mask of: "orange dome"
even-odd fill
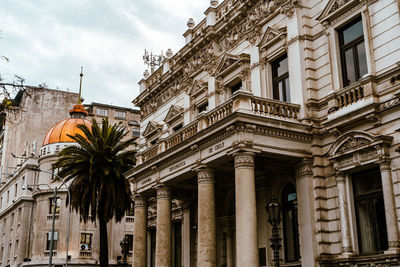
[[[77,126],[80,124],[84,124],[90,128],[93,122],[85,119],[87,112],[81,104],[77,104],[70,110],[71,118],[62,121],[53,126],[48,132],[45,137],[43,141],[43,146],[49,144],[65,142],[76,142],[67,135],[73,136],[78,133],[84,135],[82,131]]]
[[[78,133],[82,135],[84,135],[82,131],[76,126],[80,124],[85,124],[86,126],[90,128],[92,124],[91,122],[85,119],[79,118],[71,118],[62,121],[53,126],[46,135],[43,141],[43,146],[49,144],[64,142],[75,142],[73,139],[68,136],[68,134],[73,136]]]

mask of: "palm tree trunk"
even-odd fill
[[[99,215],[100,233],[100,260],[100,267],[108,267],[108,245],[107,226],[107,222],[100,216]]]

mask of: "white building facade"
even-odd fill
[[[267,221],[265,206],[275,195],[281,206],[280,235],[281,239],[280,266],[399,266],[400,150],[400,2],[392,0],[324,0],[320,1],[278,0],[227,0],[220,3],[212,1],[202,21],[196,25],[190,19],[185,34],[185,46],[175,54],[168,53],[161,67],[139,82],[141,93],[133,102],[141,108],[141,148],[137,166],[128,172],[135,194],[134,250],[133,267],[206,266],[248,267],[273,266],[273,252],[271,248],[271,227]]]

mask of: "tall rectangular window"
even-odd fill
[[[46,235],[46,250],[50,250],[51,242],[51,232],[47,232]],[[53,250],[57,250],[58,233],[57,231],[54,232],[53,245]]]
[[[182,263],[181,264],[182,252],[182,231],[181,222],[177,222],[175,223],[174,224],[174,267],[181,267]]]
[[[18,184],[16,183],[14,187],[15,187],[14,197],[16,198],[18,193]]]
[[[357,81],[365,75],[368,71],[367,67],[366,52],[364,41],[362,22],[361,17],[359,17],[346,25],[342,28],[338,30],[339,38],[340,51],[342,71],[343,85],[346,86]]]
[[[49,198],[49,214],[53,214],[54,201],[53,198]],[[59,197],[57,197],[56,200],[56,212],[54,213],[58,214],[60,213],[60,209],[61,201]]]
[[[127,115],[125,111],[115,111],[115,118],[122,119],[126,119],[126,115]]]
[[[149,230],[150,234],[150,267],[156,267],[155,262],[156,244],[156,229],[151,229]]]
[[[290,87],[289,80],[288,59],[286,54],[272,62],[272,69],[273,91],[273,98],[277,100],[283,101],[290,102]]]
[[[126,216],[134,216],[134,202],[131,202],[130,205],[130,207],[128,211],[126,212]]]
[[[81,233],[80,248],[80,250],[92,250],[92,238],[93,234],[91,233]]]
[[[125,237],[127,239],[128,243],[128,251],[131,252],[133,251],[133,235],[131,234],[126,234]]]
[[[97,108],[97,115],[99,116],[108,117],[108,109],[101,108]]]
[[[381,177],[379,168],[375,168],[373,169],[353,174],[353,181],[354,201],[356,216],[360,253],[372,253],[386,250],[388,247],[388,242],[383,195]]]

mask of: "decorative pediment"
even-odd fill
[[[379,160],[385,159],[388,154],[388,148],[389,148],[393,138],[388,136],[379,135],[375,136],[369,133],[361,131],[352,131],[341,136],[333,143],[327,154],[328,158],[332,160],[336,169],[343,169],[358,166],[370,162],[375,162]]]
[[[168,111],[166,116],[164,120],[167,124],[170,124],[183,116],[183,108],[181,107],[176,106],[172,105]]]
[[[285,38],[286,38],[286,28],[282,28],[278,29],[270,27],[268,27],[263,36],[259,44],[258,45],[259,49],[262,49],[267,47]]]
[[[159,124],[155,122],[150,121],[147,125],[143,133],[143,135],[146,139],[147,138],[155,134],[162,129],[162,126]]]
[[[250,62],[250,58],[249,54],[244,53],[239,55],[226,54],[221,58],[214,74],[215,77],[219,77],[229,73],[235,69],[241,66],[240,62]]]
[[[195,97],[203,92],[207,90],[208,86],[208,85],[205,81],[199,80],[195,80],[193,83],[192,87],[190,88],[189,95],[193,97]]]
[[[338,17],[351,8],[355,6],[361,2],[358,0],[329,0],[323,11],[317,19],[317,20],[324,21],[331,21]]]

